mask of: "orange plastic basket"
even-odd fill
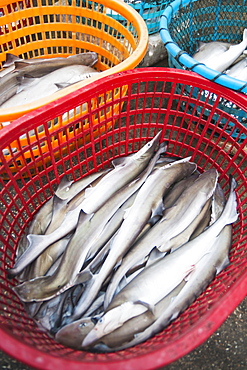
[[[83,52],[93,51],[97,53],[99,58],[95,68],[100,74],[66,88],[46,98],[40,99],[32,103],[9,109],[0,109],[0,129],[8,123],[22,115],[70,93],[100,78],[117,72],[136,67],[145,55],[148,43],[148,32],[144,21],[138,13],[122,1],[114,0],[100,0],[96,2],[85,0],[24,0],[20,1],[10,0],[2,0],[0,6],[0,69],[6,58],[6,53],[11,53],[19,56],[24,59],[44,57],[65,57]],[[64,118],[52,124],[50,129],[54,130],[68,121]],[[26,137],[21,137],[19,144],[22,148],[28,144]],[[112,13],[121,15],[121,22],[111,17]],[[39,135],[45,135],[42,126],[39,130]],[[36,140],[31,134],[29,140]],[[76,112],[77,118],[81,112]],[[116,90],[113,94],[120,94]],[[115,110],[120,109],[116,105]],[[74,115],[70,112],[70,117]]]
[[[0,184],[1,246],[0,269],[0,348],[12,356],[37,369],[48,370],[58,369],[62,370],[135,369],[152,369],[161,367],[181,357],[202,343],[216,330],[247,294],[247,174],[246,170],[247,156],[247,129],[228,113],[223,111],[220,103],[220,99],[226,99],[245,111],[247,106],[247,97],[205,79],[197,74],[176,69],[145,68],[122,72],[116,75],[108,76],[62,98],[19,119],[0,131]],[[229,266],[223,270],[189,308],[160,333],[143,343],[131,348],[113,353],[99,354],[73,350],[60,345],[38,328],[25,312],[23,306],[12,290],[17,281],[7,279],[6,269],[13,266],[18,242],[30,221],[38,210],[52,195],[63,175],[67,174],[71,180],[76,180],[87,174],[109,166],[114,158],[131,154],[139,149],[155,135],[160,130],[162,139],[168,142],[168,155],[179,157],[192,156],[192,161],[196,162],[200,172],[214,167],[219,171],[219,182],[227,197],[229,186],[229,175],[233,175],[237,183],[236,190],[239,216],[233,227],[233,234]],[[61,115],[68,107],[75,108],[86,103],[89,108],[85,115],[89,122],[89,126],[81,131],[76,131],[78,122],[75,118],[61,128],[57,128],[51,133],[48,123]],[[96,137],[92,134],[95,128],[93,117],[101,109],[108,109],[114,104],[120,104],[123,108],[116,113],[111,110],[115,123],[109,130]],[[6,161],[3,151],[8,148],[24,134],[28,137],[33,131],[37,134],[36,142],[28,145],[25,149],[20,148]],[[92,98],[97,98],[128,85],[127,93],[111,101],[105,101],[100,108],[91,106]],[[225,129],[226,122],[231,122],[240,135],[245,134],[246,139],[240,144]],[[48,150],[37,159],[33,153],[34,148],[42,146],[45,141]],[[21,157],[23,161],[23,168],[14,174],[10,171],[12,167]],[[38,138],[37,128],[43,124],[46,134],[46,138]],[[63,130],[66,136],[73,131],[75,135],[64,142],[59,140]],[[216,100],[204,100],[206,90],[216,95]],[[108,125],[109,118],[103,116],[96,126]],[[90,140],[82,146],[78,145],[84,135],[89,135]],[[25,151],[30,151],[30,161],[25,161]],[[35,175],[31,176],[30,171],[34,166],[37,170]],[[183,94],[190,85],[191,95]],[[10,178],[5,181],[1,178],[5,173]],[[210,110],[210,116],[202,114]],[[196,107],[200,107],[200,115]],[[30,178],[22,178],[27,174]],[[51,161],[46,161],[48,155]]]

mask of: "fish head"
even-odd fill
[[[55,337],[56,341],[66,346],[76,349],[81,349],[81,344],[84,339],[88,333],[92,330],[95,325],[91,318],[92,317],[85,317],[81,319],[74,322],[63,327],[57,332]]]
[[[161,131],[159,131],[157,135],[151,140],[146,143],[136,154],[136,157],[135,154],[132,158],[142,161],[145,160],[149,160],[152,156],[159,146],[161,135]],[[162,143],[162,147],[166,147],[165,143]],[[165,150],[165,148],[164,148],[164,152]]]
[[[112,309],[108,311],[101,317],[99,319],[91,331],[87,335],[82,342],[82,347],[85,348],[89,346],[94,343],[98,342],[101,338],[117,329],[122,326],[124,322],[131,318],[131,307],[127,306],[133,306],[133,303],[127,302],[123,304]]]

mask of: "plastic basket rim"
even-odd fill
[[[176,341],[164,348],[161,348],[149,353],[136,356],[135,358],[101,362],[81,362],[53,356],[48,353],[40,351],[24,343],[17,341],[12,335],[0,328],[2,339],[0,347],[3,351],[23,362],[38,369],[47,370],[54,369],[55,366],[60,366],[61,370],[67,370],[68,364],[71,370],[81,370],[85,364],[85,369],[91,369],[96,370],[100,364],[102,370],[114,368],[118,366],[120,370],[128,368],[133,369],[141,365],[143,369],[149,369],[162,366],[175,360],[189,352],[205,341],[223,322],[227,317],[245,297],[247,293],[246,289],[247,285],[247,271],[245,270],[239,279],[234,282],[230,289],[219,301],[214,304],[214,310],[202,316],[203,320],[199,320],[188,332],[188,337],[192,339],[187,341],[186,347],[184,342],[185,333]],[[97,83],[95,82],[90,86],[85,87],[76,92],[71,93],[71,100],[80,94],[82,98],[87,98],[98,92],[99,88],[105,89],[119,86],[118,82],[126,83],[126,76],[132,76],[143,77],[143,75],[147,75],[153,78],[160,76],[161,78],[165,73],[175,81],[193,84],[193,81],[199,83],[205,88],[216,87],[219,93],[222,91],[231,99],[240,99],[242,105],[246,107],[247,97],[223,87],[219,89],[217,84],[210,82],[196,73],[168,68],[155,68],[149,68],[137,69],[121,72],[115,75],[108,76]],[[64,102],[68,104],[67,98],[60,98],[58,102],[53,102],[48,105],[26,115],[20,118],[11,124],[9,132],[7,127],[0,131],[0,141],[11,133],[20,135],[20,131],[21,127],[26,120],[30,120],[30,126],[38,118],[44,114],[48,116],[62,108]],[[210,325],[204,317],[211,319]],[[19,346],[18,351],[16,346],[18,342]],[[224,306],[224,312],[222,312],[222,306]],[[178,348],[182,351],[178,354]],[[26,358],[28,352],[30,357]],[[200,338],[198,334],[200,331]]]
[[[147,76],[154,79],[168,79],[175,82],[185,83],[189,85],[198,84],[199,87],[206,90],[212,90],[223,95],[227,99],[238,105],[239,108],[247,112],[247,96],[241,93],[234,91],[209,80],[198,74],[192,71],[188,71],[179,69],[163,67],[148,67],[144,68],[137,68],[114,73],[92,82],[69,94],[51,102],[22,116],[11,122],[11,125],[5,126],[0,131],[0,139],[1,147],[5,147],[8,135],[12,135],[24,133],[24,130],[28,129],[41,117],[47,120],[49,120],[53,118],[55,114],[59,115],[63,114],[65,110],[69,110],[78,105],[78,95],[81,101],[95,97],[95,92],[99,93],[106,90],[106,88],[113,89],[113,88],[125,85],[129,77],[136,77],[137,81],[141,77]],[[246,145],[247,141],[247,128],[239,122],[239,124],[245,132],[246,137],[241,145]],[[28,121],[28,127],[24,124]]]
[[[228,76],[226,74],[218,72],[208,67],[204,63],[199,63],[191,56],[184,50],[181,49],[178,44],[173,41],[169,32],[168,27],[171,22],[173,17],[181,7],[185,6],[189,3],[199,1],[197,0],[175,0],[166,7],[160,18],[160,26],[159,33],[162,40],[169,54],[183,65],[190,70],[195,72],[211,81],[214,81],[218,84],[231,89],[245,93],[247,93],[247,82],[245,81]]]
[[[71,86],[66,87],[60,91],[58,91],[50,96],[35,101],[29,104],[24,105],[11,108],[11,110],[9,108],[0,108],[0,120],[8,120],[8,114],[15,115],[16,119],[22,114],[24,114],[47,104],[59,98],[67,95],[73,91],[79,89],[84,86],[86,86],[92,82],[97,81],[106,76],[119,72],[124,69],[130,69],[136,66],[144,57],[148,47],[148,38],[149,40],[148,30],[144,19],[140,16],[138,12],[129,5],[123,1],[115,0],[98,0],[99,3],[104,5],[115,11],[119,11],[119,14],[128,17],[128,20],[134,23],[139,35],[139,41],[136,48],[130,56],[123,61],[113,67],[101,72],[99,76],[94,76],[89,79],[84,80],[76,83]]]
[[[0,349],[12,357],[28,365],[40,370],[52,370],[57,366],[62,370],[67,370],[69,365],[69,370],[97,370],[99,366],[104,370],[115,370],[117,365],[119,370],[134,369],[140,368],[140,364],[143,370],[155,369],[168,364],[177,360],[205,342],[224,322],[239,304],[244,300],[247,295],[246,287],[247,285],[247,270],[242,278],[234,283],[234,296],[231,292],[227,292],[223,298],[215,304],[216,307],[213,312],[209,312],[201,317],[193,327],[189,329],[189,333],[184,333],[179,339],[172,342],[164,348],[160,348],[152,352],[139,355],[132,359],[128,359],[101,361],[94,362],[70,360],[63,357],[53,356],[46,352],[42,352],[24,343],[20,342],[0,328],[1,338]],[[17,345],[21,346],[19,351],[17,351]],[[210,316],[210,321],[205,320]],[[143,345],[140,344],[135,347]],[[29,356],[27,359],[27,352]]]

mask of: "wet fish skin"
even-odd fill
[[[199,62],[207,63],[207,61],[214,57],[216,57],[220,54],[225,52],[234,44],[223,42],[217,41],[213,41],[211,42],[200,42],[196,51],[193,55],[193,58]]]
[[[19,88],[20,84],[20,79],[19,81],[20,76],[18,72],[11,72],[1,77],[0,82],[0,106],[6,102],[4,101],[6,101],[16,94]]]
[[[226,267],[229,262],[228,257],[228,253],[231,246],[231,225],[226,225],[217,238],[213,246],[215,256],[206,254],[204,256],[198,263],[196,268],[192,273],[181,292],[177,295],[168,308],[163,311],[156,321],[143,331],[136,334],[133,340],[125,344],[118,346],[115,350],[119,351],[136,345],[147,340],[162,330],[174,320],[202,293],[213,279],[222,269]]]
[[[43,253],[50,245],[54,243],[58,240],[64,237],[75,229],[77,224],[81,208],[81,205],[78,201],[78,194],[71,198],[73,199],[68,198],[69,204],[67,211],[60,226],[51,233],[49,234],[41,233],[43,234],[28,234],[27,237],[29,243],[28,247],[15,263],[14,267],[8,270],[9,278],[17,275],[27,266]],[[85,180],[80,183],[84,186],[88,181],[94,180],[88,184],[96,183],[102,175],[103,176],[107,172],[103,171],[99,173],[99,176],[90,175],[88,180]],[[82,201],[83,198],[80,191],[79,197]],[[71,192],[71,196],[75,193]],[[50,203],[49,207],[52,205]],[[40,214],[42,217],[42,212]]]
[[[116,237],[113,242],[113,244],[109,255],[109,259],[112,252],[113,256],[116,249],[118,255],[123,256],[129,249],[147,222],[154,217],[158,215],[162,216],[163,212],[163,198],[173,184],[175,182],[193,173],[196,169],[195,163],[190,162],[190,157],[184,159],[169,163],[157,168],[153,171],[140,189],[132,207],[122,224]],[[116,289],[116,285],[109,284],[106,293],[104,308],[108,306]]]
[[[102,347],[102,342],[104,345],[104,352],[112,352],[117,347],[121,345],[126,342],[126,343],[133,339],[135,334],[143,330],[148,326],[155,320],[155,316],[149,311],[147,311],[138,317],[136,317],[124,323],[124,325],[119,328],[101,339],[99,347]],[[62,328],[56,335],[55,340],[56,340],[66,346],[68,346],[78,350],[82,350],[82,343],[84,339],[91,329],[95,326],[95,322],[96,322],[100,319],[102,315],[98,315],[96,316],[84,317]],[[157,316],[169,305],[171,299],[178,294],[185,282],[182,282],[179,286],[175,288],[172,293],[156,305],[155,311]],[[96,348],[97,352],[97,347],[93,347]]]
[[[63,327],[57,332],[55,336],[55,340],[59,343],[63,344],[65,346],[70,347],[74,349],[79,350],[81,349],[81,343],[82,341],[91,330],[94,327],[95,323],[93,322],[91,317],[83,317],[83,318],[79,320],[69,324]]]
[[[239,61],[239,62],[235,64],[226,71],[226,74],[231,77],[239,79],[247,82],[247,57],[244,57],[246,58]]]
[[[39,77],[50,72],[51,70],[59,68],[67,65],[76,64],[80,64],[91,67],[98,61],[98,57],[97,53],[93,52],[86,52],[88,53],[83,53],[72,55],[67,57],[41,58],[22,59],[10,53],[6,53],[6,60],[3,66],[5,70],[7,67],[14,66],[17,71],[19,67],[21,69],[27,66],[32,66],[32,69],[27,69],[25,73],[31,74],[35,77]],[[22,65],[19,63],[23,63]]]
[[[206,66],[215,70],[219,72],[223,72],[242,54],[245,49],[247,45],[247,29],[245,29],[243,33],[243,39],[240,43],[235,45],[231,45],[229,49],[217,55],[207,59],[205,62]]]
[[[109,170],[104,170],[94,173],[93,173],[74,182],[68,180],[67,176],[65,174],[58,185],[54,195],[64,200],[66,199],[68,202],[82,190],[92,182]],[[45,234],[46,231],[51,221],[53,210],[53,202],[54,198],[52,196],[39,210],[35,215],[29,226],[28,230],[26,234]],[[17,256],[18,258],[24,252],[28,245],[28,241],[25,234],[23,238],[23,243],[24,244],[20,243],[20,249],[18,245],[18,251]]]
[[[101,338],[98,344],[92,348],[96,349],[96,350],[101,348],[102,344],[104,345],[102,349],[105,352],[110,352],[118,350],[118,347],[128,343],[135,338],[135,335],[143,331],[155,322],[157,319],[171,303],[172,301],[179,293],[187,283],[183,280],[175,289],[155,305],[154,312],[147,310],[142,314],[131,319],[127,321],[120,327],[114,331]],[[82,346],[82,343],[85,337],[81,338],[80,347]]]
[[[64,252],[71,238],[71,234],[68,234],[68,235],[61,239],[57,241],[53,244],[47,248],[47,250],[38,257],[33,263],[32,276],[29,275],[28,280],[32,279],[36,277],[44,276],[50,268]]]
[[[90,277],[90,272],[79,273],[84,263],[86,257],[96,238],[98,238],[108,221],[118,209],[142,184],[151,172],[156,160],[164,149],[164,145],[160,145],[160,148],[154,156],[147,167],[138,178],[130,184],[128,184],[119,191],[112,197],[110,202],[101,207],[95,214],[85,214],[81,209],[80,215],[75,233],[69,243],[64,253],[59,267],[52,276],[41,277],[22,283],[13,289],[23,302],[46,300],[51,298],[69,288],[75,284],[81,283]],[[92,303],[90,302],[86,309]],[[98,290],[94,297],[98,294]],[[83,280],[81,282],[81,275]]]
[[[199,270],[201,274],[201,267],[197,270],[196,268],[200,261],[204,260],[203,266],[205,266],[205,262],[209,257],[216,263],[210,264],[217,273],[225,267],[228,262],[228,253],[231,242],[228,238],[223,248],[219,252],[215,245],[219,239],[219,235],[224,228],[236,221],[238,217],[236,196],[235,191],[236,182],[232,178],[230,194],[223,212],[219,218],[199,236],[156,263],[145,269],[132,281],[122,290],[115,296],[107,311],[88,334],[83,341],[82,346],[87,347],[105,335],[111,332],[122,325],[126,321],[135,316],[141,315],[141,305],[143,310],[148,309],[153,312],[153,305],[168,294],[180,283],[185,279],[189,282],[193,277],[193,273]],[[204,271],[207,280],[202,279],[204,284],[200,284],[198,289],[208,281],[208,263]],[[157,325],[161,320],[159,317],[153,325]],[[188,301],[184,297],[183,303]],[[189,294],[195,294],[196,290]],[[184,294],[184,287],[181,292]],[[227,233],[228,237],[231,234]],[[169,319],[172,319],[171,314]]]
[[[217,179],[217,174],[215,170],[212,170],[201,175],[192,183],[191,187],[188,188],[181,194],[174,206],[166,209],[160,221],[157,222],[146,235],[133,245],[131,249],[122,261],[121,266],[117,269],[111,282],[108,287],[108,290],[106,304],[110,301],[119,282],[131,267],[141,261],[156,247],[161,252],[167,252],[170,248],[174,246],[173,242],[175,237],[183,232],[199,214],[207,201],[213,194]],[[188,208],[193,210],[196,213],[188,212]],[[201,192],[202,200],[199,193]]]
[[[164,205],[165,209],[168,208],[172,207],[178,199],[181,194],[192,185],[194,181],[198,178],[199,174],[200,173],[193,173],[193,174],[174,184],[173,186],[168,193],[164,198]]]
[[[133,179],[140,173],[142,172],[147,165],[150,159],[153,155],[159,144],[161,136],[161,131],[153,138],[153,139],[149,141],[137,152],[130,156],[122,158],[118,158],[112,161],[113,167],[114,165],[114,170],[109,173],[103,178],[99,184],[93,188],[88,190],[84,201],[82,205],[82,210],[86,213],[93,213],[103,205],[115,192],[119,190]]]
[[[24,87],[20,93],[13,96],[2,104],[0,108],[10,108],[16,106],[23,105],[48,96],[60,90],[60,84],[67,84],[67,86],[73,84],[91,76],[98,73],[91,67],[80,65],[70,65],[57,69],[50,73],[39,78],[38,82],[30,86]]]
[[[103,283],[112,271],[112,269],[117,262],[122,258],[121,251],[118,256],[114,256],[114,261],[112,260],[111,253],[112,248],[106,258],[106,260],[110,260],[110,263],[104,263],[100,271],[100,274],[93,275],[86,285],[85,291],[78,303],[71,317],[66,319],[66,324],[82,316],[84,312],[88,309],[94,299],[97,295],[101,288],[102,283]],[[166,143],[161,143],[158,150],[149,162],[148,166],[140,173],[138,173],[136,180],[126,184],[126,185],[119,190],[116,194],[120,194],[126,191],[125,188],[130,192],[130,195],[137,191],[140,187],[145,181],[150,174],[155,164],[161,153],[163,153],[166,149]],[[156,135],[156,141],[160,137]],[[112,196],[110,203],[114,200]],[[90,291],[90,295],[87,295],[88,291]],[[133,187],[133,191],[129,190]],[[154,140],[150,143],[153,144]],[[97,211],[99,212],[102,207]]]

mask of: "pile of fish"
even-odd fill
[[[243,33],[243,40],[238,44],[234,44],[223,42],[217,41],[207,42],[209,43],[200,42],[198,48],[196,52],[193,56],[194,59],[201,63],[203,63],[208,67],[219,72],[225,73],[229,76],[247,82],[247,49],[246,51],[247,43],[247,29],[245,29]]]
[[[10,108],[23,105],[48,96],[62,89],[99,73],[93,67],[98,60],[98,55],[94,52],[88,52],[70,56],[66,58],[60,57],[52,58],[22,59],[12,54],[7,54],[5,63],[3,65],[3,69],[0,73],[0,108]]]
[[[232,224],[238,219],[234,179],[230,178],[229,193],[227,201],[218,182],[218,171],[213,168],[200,173],[190,157],[179,159],[166,156],[166,142],[160,143],[161,131],[138,151],[130,155],[114,159],[110,168],[89,175],[75,182],[70,182],[64,176],[52,198],[44,204],[36,214],[19,244],[15,265],[7,271],[9,278],[17,277],[19,282],[13,289],[23,303],[27,312],[37,324],[58,342],[75,349],[102,352],[110,352],[130,347],[144,341],[163,329],[193,302],[217,274],[229,264],[228,254],[231,246]]]

